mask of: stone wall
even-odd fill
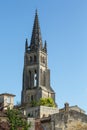
[[[27,119],[28,123],[31,123],[31,128],[30,126],[29,130],[35,130],[35,118],[29,118]]]
[[[34,123],[35,123],[35,130],[44,130],[41,128],[45,128],[47,130],[74,130],[75,126],[79,124],[84,125],[86,124],[87,126],[87,115],[73,110],[62,112],[57,113],[53,114],[52,115],[52,111],[50,108],[51,116],[50,114],[47,118],[46,116],[41,118],[41,116],[39,119],[35,119]],[[42,110],[43,114],[44,112],[47,113],[47,111],[46,107],[43,107],[39,109]],[[33,130],[34,130],[34,129],[30,129]],[[49,108],[48,109],[49,111]]]
[[[37,124],[38,130],[41,130],[40,127],[41,125],[42,126],[47,130],[74,130],[75,127],[77,127],[75,126],[79,124],[84,125],[86,124],[87,126],[87,115],[86,115],[82,113],[80,113],[76,111],[70,110],[72,111],[67,112],[63,112],[54,114],[47,117],[40,118],[40,122],[39,125],[40,125],[39,127]]]
[[[47,117],[36,119],[35,124],[35,130],[52,130],[51,120],[50,116],[48,117]]]
[[[43,106],[36,106],[38,107],[33,107],[29,108],[27,107],[25,111],[26,111],[26,115],[31,117],[38,118],[47,117],[52,114],[58,113],[59,112],[58,108],[49,107]]]
[[[44,117],[43,116],[47,117],[52,114],[58,113],[59,111],[59,109],[58,108],[48,107],[44,106],[40,106],[40,117]]]
[[[71,130],[69,129],[74,127],[72,126],[76,126],[75,125],[80,123],[83,124],[81,123],[86,124],[87,124],[87,115],[84,114],[73,110],[72,110],[68,112],[62,112],[57,114],[51,115],[51,120],[55,122],[55,130]]]

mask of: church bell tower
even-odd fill
[[[39,99],[44,97],[45,98],[49,97],[53,98],[53,99],[55,103],[55,93],[51,87],[50,84],[50,70],[48,69],[47,60],[47,45],[46,40],[43,46],[43,44],[41,34],[39,23],[37,11],[36,10],[35,16],[33,28],[30,44],[31,45],[28,45],[28,41],[26,38],[25,47],[24,63],[23,76],[23,82],[21,98],[21,104],[26,104],[30,105],[31,103],[31,101],[39,101]]]

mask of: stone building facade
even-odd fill
[[[46,117],[38,118],[33,118],[33,121],[32,118],[28,118],[29,121],[33,123],[30,124],[32,124],[31,126],[31,130],[74,130],[74,129],[78,124],[83,125],[87,125],[87,115],[84,113],[83,112],[79,112],[76,108],[76,110],[69,109],[72,108],[68,106],[68,110],[66,107],[66,103],[65,106],[62,112],[61,109],[58,113],[52,114]],[[79,110],[81,109],[80,107]]]
[[[78,124],[87,124],[87,116],[84,112],[83,114],[83,110],[82,112],[78,110],[82,109],[77,106],[77,109],[76,106],[75,107],[76,109],[69,109],[72,107],[67,106],[69,107],[66,107],[66,103],[63,111],[59,111],[59,113],[51,115],[51,121],[54,121],[55,126],[55,130],[70,130],[72,127],[73,129],[74,130],[74,126],[76,126]]]
[[[59,109],[57,108],[52,107],[42,106],[30,107],[26,106],[26,108],[25,106],[26,116],[31,117],[38,118],[47,117],[52,114],[59,113]]]
[[[15,95],[7,93],[4,93],[0,94],[0,108],[4,108],[2,109],[7,110],[8,106],[11,110],[14,106],[14,99]]]

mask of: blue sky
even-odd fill
[[[87,0],[42,0],[44,1],[36,0],[2,0],[4,1],[0,1],[0,93],[9,92],[7,93],[12,93],[16,95],[15,99],[15,103],[20,102],[21,98],[22,80],[22,75],[24,60],[24,52],[25,40],[27,37],[29,42],[30,42],[35,12],[36,8],[38,11],[39,19],[41,30],[43,42],[46,40],[47,41],[48,51],[48,65],[51,71],[51,85],[55,91],[56,93],[56,101],[58,105],[59,108],[63,107],[63,106],[65,102],[69,102],[71,106],[76,105],[77,105],[87,111]]]

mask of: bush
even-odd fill
[[[53,99],[49,97],[47,98],[40,98],[40,100],[38,102],[34,100],[35,101],[31,101],[31,103],[32,107],[39,106],[41,106],[42,104],[42,106],[55,107],[55,104]]]
[[[51,107],[55,107],[55,104],[53,99],[49,97],[47,98],[41,98],[39,102],[39,106],[40,105]]]

